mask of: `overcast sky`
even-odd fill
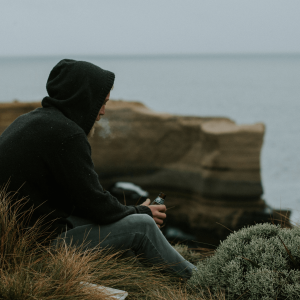
[[[300,53],[300,0],[142,0],[16,0],[0,0],[0,56],[31,55],[72,55],[159,54],[238,53]]]

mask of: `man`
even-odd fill
[[[89,248],[99,244],[103,247],[113,247],[117,249],[131,249],[135,254],[145,258],[148,262],[168,264],[171,271],[178,273],[181,277],[189,278],[194,266],[182,258],[171,246],[162,234],[159,228],[166,216],[166,207],[162,205],[149,206],[150,200],[139,206],[124,206],[108,192],[104,190],[99,182],[91,157],[91,148],[87,138],[91,131],[95,122],[100,120],[101,116],[105,114],[105,106],[109,99],[115,76],[112,72],[104,70],[88,62],[63,59],[51,71],[46,85],[48,94],[42,101],[42,107],[19,117],[8,127],[0,137],[0,185],[10,181],[9,190],[17,192],[18,197],[25,197],[29,199],[23,209],[34,208],[34,212],[31,220],[32,225],[40,216],[45,216],[44,222],[50,222],[52,231],[58,236],[63,237],[67,243],[82,243],[88,233]]]

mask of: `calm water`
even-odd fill
[[[141,101],[153,110],[175,114],[203,116],[224,116],[232,118],[239,124],[262,122],[266,124],[266,132],[261,159],[263,184],[265,192],[263,196],[267,203],[276,208],[288,208],[293,210],[292,221],[300,222],[300,129],[300,55],[280,56],[219,56],[167,57],[82,57],[74,56],[70,58],[87,60],[114,72],[116,76],[115,86],[111,98],[115,99],[134,100]],[[22,101],[41,100],[46,94],[45,84],[49,73],[53,66],[61,59],[66,57],[52,57],[47,58],[0,58],[0,102],[6,102],[15,99]]]

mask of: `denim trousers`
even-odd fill
[[[94,224],[88,220],[73,216],[67,219],[72,223],[74,228],[60,235],[58,239],[53,242],[54,246],[59,239],[63,238],[68,245],[75,244],[81,245],[82,243],[86,243],[86,247],[91,248],[100,245],[100,248],[113,248],[116,250],[130,250],[138,257],[140,262],[149,265],[164,265],[166,270],[177,274],[183,278],[190,278],[192,274],[192,270],[196,268],[194,265],[187,261],[171,246],[157,226],[154,220],[149,215],[143,214],[134,214],[125,217],[117,222],[105,225]]]

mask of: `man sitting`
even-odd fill
[[[129,206],[123,205],[107,191],[103,189],[100,183],[91,158],[91,148],[87,137],[94,129],[93,125],[105,112],[105,106],[110,96],[110,92],[113,86],[115,77],[113,73],[88,62],[64,59],[55,66],[50,73],[47,83],[48,96],[42,100],[42,107],[18,117],[3,133],[0,137],[0,185],[10,181],[9,189],[17,192],[18,197],[29,197],[23,210],[33,207],[34,211],[31,220],[31,225],[40,217],[45,215],[44,222],[51,222],[51,229],[56,235],[64,238],[67,243],[82,243],[88,234],[89,247],[94,247],[100,243],[101,247],[112,247],[125,250],[130,249],[137,255],[152,263],[163,263],[168,265],[171,271],[178,273],[181,277],[190,278],[194,266],[188,262],[170,245],[161,232],[159,228],[166,216],[166,207],[162,205],[150,205],[149,199],[140,206]]]

